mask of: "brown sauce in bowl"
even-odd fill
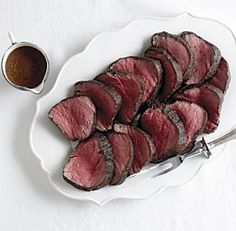
[[[9,80],[11,82],[16,85],[29,88],[34,88],[38,86],[43,80],[47,69],[47,62],[43,54],[38,50],[32,47],[28,46],[24,46],[17,48],[10,53],[6,61],[6,73]]]

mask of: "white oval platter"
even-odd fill
[[[100,33],[90,42],[84,51],[74,56],[67,61],[60,72],[56,82],[54,86],[48,94],[37,101],[37,108],[32,123],[29,136],[32,153],[38,158],[52,185],[57,191],[66,196],[78,200],[86,200],[95,202],[97,204],[102,205],[109,201],[122,198],[131,199],[144,199],[155,193],[160,192],[167,187],[182,185],[194,177],[202,166],[210,161],[200,157],[188,160],[180,167],[174,171],[156,178],[150,177],[162,168],[146,171],[149,167],[146,167],[144,172],[134,177],[128,178],[121,186],[107,186],[99,190],[88,192],[83,191],[75,188],[63,180],[62,173],[63,167],[67,161],[72,148],[71,143],[65,139],[58,129],[48,118],[48,112],[52,106],[64,98],[72,94],[73,84],[78,81],[83,80],[89,80],[105,70],[109,64],[120,57],[135,55],[142,55],[145,48],[149,47],[151,35],[157,32],[166,31],[177,34],[186,30],[195,32],[207,40],[213,43],[220,48],[223,56],[228,60],[230,67],[232,79],[223,104],[221,116],[221,121],[216,132],[205,137],[208,141],[218,137],[233,127],[234,123],[234,117],[232,111],[235,106],[232,99],[236,93],[236,80],[233,75],[236,75],[236,68],[233,64],[236,59],[236,48],[234,35],[227,27],[215,20],[206,19],[193,16],[188,13],[184,13],[175,17],[138,19],[131,22],[122,28]],[[223,152],[222,147],[213,151],[214,157]]]

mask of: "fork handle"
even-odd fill
[[[232,140],[236,139],[236,128],[234,128],[234,129],[224,135],[213,141],[207,144],[207,146],[210,148],[208,149],[212,149],[220,145],[228,142]]]
[[[204,140],[197,142],[195,146],[190,152],[183,155],[182,156],[182,160],[193,157],[194,156],[205,154],[205,155],[208,159],[210,154],[211,154],[210,150],[218,146],[226,143],[232,140],[236,139],[236,127],[229,132],[222,136],[212,141],[207,144],[206,144]]]
[[[201,155],[204,153],[207,157],[207,153],[205,153],[205,151],[203,147],[204,147],[204,143],[201,141],[200,141],[196,143],[194,147],[191,151],[186,153],[182,155],[181,156],[182,161],[189,158],[196,156]]]

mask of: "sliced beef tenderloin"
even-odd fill
[[[224,94],[227,89],[230,80],[230,76],[228,64],[226,60],[222,57],[218,68],[215,74],[208,82],[210,84],[218,88],[219,88]]]
[[[96,107],[97,115],[97,129],[101,131],[105,131],[111,129],[113,124],[113,120],[114,120],[121,106],[122,99],[118,92],[113,88],[102,83],[94,80],[90,81],[81,81],[76,83],[74,87],[75,95],[84,94],[87,96],[92,100]]]
[[[73,141],[78,140],[82,140],[88,137],[95,130],[96,126],[96,110],[95,106],[91,100],[86,96],[77,96],[73,97],[70,97],[63,100],[51,108],[49,113],[49,117],[58,127],[67,138]]]
[[[134,149],[133,144],[129,136],[125,134],[113,132],[108,132],[107,137],[111,145],[112,149],[113,158],[114,164],[115,165],[114,174],[110,183],[112,185],[116,185],[120,184],[124,181],[133,162],[134,156]]]
[[[140,122],[141,128],[145,131],[150,134],[153,140],[154,146],[155,144],[156,151],[153,155],[152,160],[152,162],[160,162],[174,155],[175,153],[175,149],[179,139],[179,135],[178,128],[160,108],[148,108],[141,117]]]
[[[186,41],[192,51],[194,59],[194,63],[193,67],[192,72],[188,81],[187,80],[187,84],[199,84],[206,80],[211,78],[215,73],[218,67],[220,62],[221,56],[220,50],[215,46],[194,33],[192,32],[183,32],[182,34],[181,32],[181,37]]]
[[[133,143],[134,147],[134,159],[131,167],[129,170],[129,175],[133,174],[140,171],[143,166],[151,160],[153,155],[155,151],[155,147],[150,136],[147,133],[136,127],[122,124],[115,124],[113,129],[117,132],[123,133],[129,135]]]
[[[165,114],[176,127],[177,127],[178,131],[178,140],[176,145],[175,150],[179,150],[186,142],[187,140],[186,133],[185,129],[184,124],[181,117],[178,114],[178,113],[166,104],[167,105],[162,105],[162,109]]]
[[[188,102],[195,103],[197,104],[206,110],[208,114],[208,119],[204,132],[206,133],[210,133],[214,131],[217,127],[219,122],[219,118],[221,106],[223,98],[223,94],[221,90],[211,85],[207,84],[206,84],[199,87],[194,87],[188,88],[179,93],[174,96],[174,99],[187,101]]]
[[[162,102],[168,99],[181,85],[183,81],[183,76],[181,70],[179,66],[169,53],[165,50],[165,49],[161,48],[152,47],[145,51],[145,56],[150,58],[159,60],[161,62],[162,66],[164,72],[163,83],[158,95],[157,96],[158,100]]]
[[[188,151],[193,147],[195,140],[199,134],[200,135],[204,130],[208,119],[207,113],[203,108],[194,103],[185,102],[181,101],[176,101],[175,103],[168,105],[169,109],[177,113],[183,123],[185,132],[186,140],[180,145],[176,148],[176,153],[181,154]]]
[[[175,35],[165,32],[159,32],[161,33],[157,33],[152,36],[152,46],[166,49],[168,52],[174,59],[179,65],[183,75],[183,77],[186,81],[188,79],[193,67],[194,61],[193,55],[188,45],[184,39],[179,36]]]
[[[118,114],[118,120],[124,123],[130,123],[134,118],[138,110],[142,103],[143,91],[143,82],[139,81],[141,80],[132,74],[121,72],[108,72],[106,73],[100,74],[100,75],[96,77],[96,80],[100,81],[110,86],[115,88],[122,98],[122,104]]]
[[[111,146],[106,137],[106,136],[100,133],[95,133],[94,135],[78,144],[72,153],[68,162],[64,168],[63,175],[64,179],[72,185],[78,188],[89,191],[90,190],[98,189],[110,183],[113,176],[114,168],[114,163],[112,157],[112,151]]]
[[[116,61],[110,65],[110,70],[115,70],[122,71],[134,74],[139,77],[143,81],[144,85],[144,92],[142,101],[143,103],[149,99],[155,97],[161,84],[162,76],[162,69],[159,61],[146,58],[144,58],[131,56],[129,57],[121,58]]]

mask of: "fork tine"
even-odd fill
[[[171,165],[171,166],[164,170],[159,172],[160,173],[157,173],[152,176],[152,178],[154,178],[158,176],[162,175],[174,170],[175,169],[181,165],[182,161],[183,160],[179,157],[178,159],[178,156],[176,156],[171,158],[170,158],[165,161],[163,161],[160,165],[172,164]]]
[[[168,173],[168,172],[173,170],[174,169],[173,166],[170,167],[164,170],[159,172],[159,173],[153,175],[151,178],[154,178],[161,175]]]
[[[170,158],[166,160],[159,163],[158,162],[158,166],[161,166],[172,163],[172,159],[175,157],[171,157],[173,158]]]

